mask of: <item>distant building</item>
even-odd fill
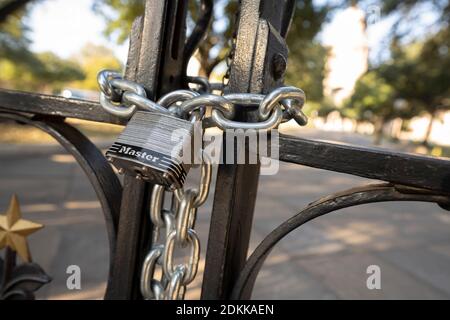
[[[324,95],[329,98],[336,106],[340,106],[344,100],[352,95],[355,84],[359,77],[367,71],[368,67],[368,53],[369,53],[364,12],[355,5],[353,5],[336,15],[330,26],[330,31],[326,45],[330,48],[326,67],[327,73],[324,82]]]

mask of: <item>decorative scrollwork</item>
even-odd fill
[[[51,279],[38,264],[31,262],[31,257],[27,240],[28,236],[42,228],[43,225],[22,218],[19,202],[17,196],[13,195],[11,199],[10,204],[5,214],[0,216],[0,250],[4,249],[4,259],[0,259],[0,300],[11,299],[17,300],[26,299],[34,299],[34,291],[38,290],[41,286],[51,281]],[[16,265],[16,255],[19,255],[24,263]]]
[[[416,188],[386,183],[375,184],[354,188],[325,197],[308,205],[307,207],[283,223],[270,233],[256,248],[247,261],[234,286],[231,297],[233,299],[249,299],[257,276],[265,260],[275,245],[288,234],[302,225],[318,217],[341,209],[364,204],[380,202],[395,201],[412,201],[433,202],[438,204],[444,208],[448,208],[450,204],[450,195],[442,193],[438,193],[425,189]]]
[[[10,257],[4,260],[0,257],[0,275],[2,279],[0,281],[0,300],[31,300],[35,298],[34,293],[36,291],[42,286],[50,282],[52,280],[39,265],[35,263],[24,263],[13,267],[8,277],[4,277],[6,271],[4,266],[10,264],[9,260],[15,258],[8,254],[6,254]]]
[[[50,135],[70,153],[76,160],[85,173],[96,193],[102,208],[104,215],[109,242],[109,260],[110,270],[113,259],[116,243],[117,230],[119,217],[122,191],[122,187],[118,178],[100,150],[78,130],[67,123],[61,117],[41,116],[36,115],[34,116],[5,112],[0,112],[0,117],[36,127]],[[33,265],[22,267],[16,272],[23,274],[26,270],[30,271],[29,276],[43,284],[45,279],[43,271],[32,264]],[[22,274],[21,279],[27,277]],[[108,286],[110,281],[110,277],[108,277]],[[40,276],[39,280],[34,276]],[[24,292],[18,294],[24,296]],[[11,292],[9,288],[7,292]],[[15,289],[16,284],[13,285]]]

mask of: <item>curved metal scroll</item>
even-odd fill
[[[183,54],[183,69],[186,73],[189,60],[206,34],[208,28],[212,20],[213,8],[213,0],[202,0],[200,6],[200,12],[199,17],[193,30],[186,42]]]
[[[310,204],[303,210],[283,223],[270,233],[258,246],[248,259],[234,287],[231,295],[231,299],[249,299],[257,276],[266,258],[277,243],[288,234],[305,223],[318,217],[337,210],[358,205],[378,202],[395,201],[412,201],[433,202],[437,203],[443,207],[447,208],[450,203],[450,195],[437,194],[427,190],[383,183],[384,184],[376,184],[355,188],[319,199],[319,200]]]
[[[109,243],[109,262],[110,270],[113,258],[116,241],[117,229],[119,217],[122,188],[119,180],[100,150],[77,129],[64,122],[64,118],[54,117],[48,117],[44,118],[35,116],[33,117],[10,113],[0,112],[0,118],[10,119],[18,122],[33,126],[49,134],[73,156],[84,171],[95,191],[100,202],[104,215],[107,231]]]

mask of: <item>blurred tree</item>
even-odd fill
[[[338,7],[326,4],[318,5],[317,1],[309,0],[298,1],[296,5],[296,10],[287,41],[289,46],[290,52],[286,82],[303,88],[308,93],[308,100],[319,101],[323,98],[322,85],[325,70],[326,49],[315,39],[323,24],[327,19],[331,10]],[[201,65],[201,73],[209,76],[216,66],[225,60],[229,51],[229,45],[228,41],[232,36],[234,27],[238,1],[221,0],[223,1],[215,1],[215,8],[214,12],[215,20],[205,40],[201,42],[197,55]],[[142,12],[145,0],[96,0],[94,10],[104,16],[107,22],[105,34],[114,38],[120,43],[126,40],[133,20]],[[197,18],[199,1],[189,1],[189,11],[188,30],[192,30],[194,23]],[[338,1],[339,5],[346,1]]]
[[[231,40],[235,31],[236,20],[237,16],[236,15],[238,8],[238,1],[230,1],[227,0],[219,2],[220,8],[215,7],[214,17],[214,21],[210,27],[207,35],[204,40],[200,44],[197,53],[197,57],[201,65],[200,73],[203,75],[210,76],[216,66],[217,66],[228,58],[231,44]],[[196,7],[199,1],[190,1],[189,13],[190,29],[192,29],[195,21],[198,19]],[[216,26],[221,24],[223,24],[222,28]]]
[[[80,71],[80,67],[73,61],[62,59],[49,52],[35,54],[29,50],[30,41],[28,37],[29,28],[26,24],[26,17],[30,8],[31,1],[18,0],[14,1],[0,0],[0,68],[2,71],[0,74],[0,85],[5,88],[45,92],[48,93],[57,91],[62,87],[63,83],[83,78],[84,74]]]
[[[288,67],[286,75],[286,83],[303,89],[307,94],[308,101],[312,101],[319,102],[323,100],[323,82],[326,70],[325,66],[328,50],[317,41],[312,40],[308,43],[305,41],[302,46],[298,44],[293,45],[288,48],[291,48],[288,63]]]
[[[30,6],[26,4],[31,1],[14,1],[0,0],[0,57],[9,59],[15,63],[31,67],[40,63],[33,54],[29,51],[28,47],[30,43],[28,36],[29,29],[25,22]]]
[[[431,7],[427,8],[439,12],[439,20],[442,22],[449,21],[450,15],[450,2],[447,0],[384,0],[378,2],[381,4],[382,10],[385,14],[400,13],[399,20],[408,17],[414,19],[417,14],[422,14],[425,12],[418,12],[413,15],[410,15],[415,9],[424,4]]]
[[[97,75],[100,70],[104,69],[121,70],[122,66],[120,62],[113,53],[111,49],[105,47],[92,44],[86,44],[74,58],[81,67],[85,75],[83,79],[73,82],[69,85],[75,88],[90,90],[98,90]]]
[[[423,41],[411,43],[403,46],[397,38],[391,43],[391,58],[367,73],[357,82],[353,96],[347,102],[342,112],[346,116],[358,120],[367,120],[375,123],[376,130],[376,141],[380,141],[383,126],[386,121],[398,117],[406,120],[422,113],[429,113],[430,119],[424,138],[423,144],[427,145],[434,121],[439,111],[450,109],[450,75],[448,71],[450,67],[450,57],[448,53],[450,45],[450,33],[448,29],[443,29]]]
[[[396,117],[399,115],[397,111],[394,107],[395,95],[395,89],[380,76],[377,71],[373,70],[368,72],[357,81],[354,93],[344,104],[344,108],[341,109],[341,113],[345,116],[360,121],[368,121],[373,122],[375,127],[374,135],[375,139],[373,143],[378,144],[381,142],[384,125],[387,121]]]
[[[379,5],[386,17],[392,17],[394,22],[388,36],[390,45],[389,49],[390,57],[386,60],[382,60],[357,82],[353,97],[348,100],[342,113],[357,120],[365,120],[373,121],[376,126],[376,141],[381,138],[380,134],[384,122],[395,117],[407,119],[425,112],[430,115],[430,121],[423,142],[426,146],[432,127],[433,121],[439,111],[449,109],[449,90],[450,76],[448,72],[450,60],[448,52],[450,44],[450,34],[448,28],[450,20],[450,2],[446,0],[391,0],[381,1],[375,0],[368,3]],[[379,95],[379,104],[376,108],[370,102],[376,101],[375,95]],[[427,15],[427,19],[422,19],[423,15]],[[369,86],[369,81],[373,81],[373,85]],[[411,29],[412,24],[417,27]],[[420,32],[421,28],[427,32]],[[372,120],[367,116],[374,116]]]
[[[136,17],[143,13],[145,4],[145,0],[94,0],[93,7],[92,6],[93,11],[102,16],[106,21],[106,27],[104,31],[106,36],[112,38],[120,44],[126,41],[130,32],[132,24]]]
[[[28,3],[32,1],[33,0],[0,0],[0,23],[2,23],[7,20],[10,16],[11,15],[24,8]]]
[[[29,91],[36,91],[46,93],[53,93],[57,92],[63,87],[65,83],[75,80],[84,78],[84,74],[79,65],[72,61],[60,58],[51,52],[44,52],[33,55],[33,59],[36,59],[37,63],[31,66],[27,64],[18,63],[14,60],[6,58],[0,58],[0,68],[2,71],[0,74],[0,85],[5,88]]]
[[[380,75],[391,85],[396,89],[398,97],[407,100],[413,107],[414,112],[417,114],[421,111],[430,114],[430,120],[423,142],[423,144],[427,145],[433,122],[439,111],[450,109],[450,72],[450,57],[449,53],[450,43],[450,31],[446,28],[441,30],[424,41],[412,43],[407,46],[400,45],[398,41],[394,41],[391,46],[392,57],[391,60],[379,67]]]
[[[336,8],[326,4],[319,6],[314,0],[297,1],[296,10],[287,39],[287,43],[290,51],[286,79],[286,83],[302,88],[307,94],[308,101],[322,102],[323,98],[323,80],[326,72],[325,68],[328,51],[316,38],[323,25],[327,20],[331,11]]]
[[[231,37],[234,18],[234,14],[237,7],[237,1],[226,1],[217,2],[217,6],[221,10],[215,10],[216,19],[220,19],[225,29],[220,28],[210,27],[208,36],[201,43],[197,53],[201,67],[201,74],[209,76],[215,67],[226,58],[228,50],[226,47],[226,41]],[[106,19],[105,35],[113,39],[119,43],[122,43],[127,40],[133,22],[136,17],[142,14],[146,0],[95,0],[93,10],[98,13]],[[200,1],[189,1],[188,30],[192,30],[198,17],[198,9]]]

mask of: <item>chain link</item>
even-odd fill
[[[209,83],[206,78],[190,77],[189,81],[199,85],[201,93],[191,90],[178,90],[168,93],[155,102],[147,98],[145,90],[141,85],[124,79],[116,72],[106,70],[99,73],[98,80],[101,91],[100,103],[107,112],[120,117],[129,118],[139,109],[149,111],[167,113],[191,121],[203,121],[208,107],[212,108],[211,121],[221,129],[244,129],[269,130],[292,118],[302,125],[306,124],[307,119],[301,110],[305,101],[305,96],[302,90],[294,87],[280,87],[266,95],[247,93],[234,93],[223,94],[223,86]],[[153,225],[152,246],[145,259],[141,270],[140,287],[144,299],[166,300],[173,299],[183,299],[187,285],[193,281],[197,272],[200,255],[200,242],[194,228],[198,208],[203,205],[208,196],[211,184],[212,166],[207,154],[201,151],[201,167],[200,180],[197,188],[166,190],[162,185],[154,185],[150,202],[150,218]],[[258,112],[259,122],[250,123],[233,120],[237,104]],[[175,252],[179,253],[184,252],[185,262],[175,263]],[[211,94],[212,90],[220,90],[222,95]],[[169,202],[170,208],[165,208],[165,202]],[[166,196],[170,196],[170,201],[165,201]]]
[[[227,71],[221,83],[211,83],[205,77],[187,77],[188,82],[197,86],[199,90],[178,90],[168,93],[155,102],[147,98],[145,89],[141,85],[124,79],[119,73],[109,70],[102,71],[97,75],[100,89],[100,103],[104,110],[113,115],[128,119],[138,110],[166,113],[194,122],[204,120],[207,106],[212,109],[210,122],[222,129],[242,129],[269,130],[277,127],[280,123],[293,119],[300,125],[307,124],[307,118],[302,109],[305,102],[305,93],[296,87],[280,87],[266,95],[249,93],[225,93],[228,84],[233,57],[236,49],[237,27],[240,11],[236,13],[235,29],[231,41],[231,46],[227,59]],[[152,245],[145,259],[141,270],[140,285],[141,294],[145,299],[166,300],[183,299],[188,285],[193,281],[197,273],[200,256],[200,241],[194,229],[198,208],[204,204],[210,191],[212,168],[211,160],[206,153],[201,150],[201,165],[200,180],[197,188],[182,188],[174,190],[166,190],[162,185],[153,185],[150,207],[150,218],[153,226]],[[257,112],[259,121],[253,123],[234,121],[236,106],[245,107]],[[184,261],[175,262],[175,258],[179,258],[180,253],[184,253]],[[211,93],[219,91],[219,95]]]
[[[200,179],[198,188],[177,189],[172,192],[166,190],[160,185],[155,185],[152,191],[150,207],[150,218],[154,228],[153,232],[152,247],[145,259],[141,273],[140,286],[142,295],[146,299],[167,300],[182,299],[187,285],[193,281],[197,272],[200,255],[200,241],[194,229],[197,211],[200,206],[204,204],[208,196],[211,182],[212,168],[210,159],[202,151],[202,159]],[[186,251],[187,260],[183,263],[174,263],[174,255],[176,246],[179,250]],[[164,199],[167,194],[171,194],[170,209],[164,208]],[[159,267],[159,278],[157,271]]]
[[[212,108],[211,119],[214,124],[223,130],[228,129],[242,129],[269,130],[276,127],[281,123],[293,119],[300,125],[306,125],[307,118],[302,109],[306,99],[303,90],[291,86],[281,87],[275,89],[266,95],[250,93],[229,94],[219,95],[209,93],[212,87],[205,78],[197,77],[189,77],[191,82],[200,84],[204,93],[201,94],[192,90],[177,90],[164,95],[156,103],[147,98],[144,88],[138,84],[122,79],[118,73],[107,70],[99,72],[98,80],[101,91],[100,100],[101,106],[108,112],[119,117],[130,118],[137,109],[143,110],[170,113],[183,119],[203,120],[206,113],[206,107]],[[257,109],[259,122],[241,122],[233,120],[236,105]]]
[[[160,185],[154,185],[151,196],[150,211],[150,218],[153,225],[152,240],[152,247],[147,255],[142,268],[140,281],[141,293],[145,299],[168,300],[183,299],[187,285],[193,281],[197,273],[200,256],[200,242],[194,228],[198,208],[206,201],[210,190],[212,171],[211,160],[207,154],[200,150],[199,158],[201,162],[200,180],[197,188],[180,188],[170,192]],[[180,116],[184,114],[183,101],[188,101],[200,95],[196,92],[185,90],[179,90],[167,94],[159,99],[157,103],[168,111]],[[175,247],[187,252],[187,262],[174,264]],[[192,121],[204,115],[204,107],[189,108],[188,115]],[[170,208],[164,208],[165,198],[167,195],[171,195]]]

